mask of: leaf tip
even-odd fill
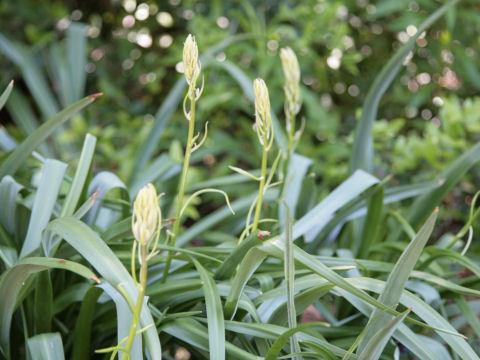
[[[101,92],[99,93],[97,93],[89,95],[87,97],[93,100],[95,100],[99,97],[103,95],[103,93]]]
[[[436,207],[434,211],[434,213],[438,213],[439,211],[439,207]]]
[[[440,186],[444,184],[446,180],[445,178],[440,178],[438,182]]]
[[[264,230],[258,229],[257,237],[262,241],[264,241],[264,237],[266,236],[270,236],[271,234],[271,232]]]
[[[95,275],[93,276],[89,279],[93,280],[98,284],[102,283],[101,282],[100,279],[96,276]]]
[[[14,80],[11,80],[8,86],[11,87],[15,86],[14,85]]]
[[[96,189],[98,190],[92,195],[92,201],[95,201],[100,192],[100,189]]]

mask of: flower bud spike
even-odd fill
[[[270,149],[273,138],[273,126],[271,117],[271,113],[269,96],[268,89],[265,83],[262,79],[258,78],[253,83],[255,98],[255,122],[257,135],[260,143],[264,148],[267,152]]]
[[[136,240],[140,246],[148,246],[148,245],[157,231],[161,228],[161,211],[158,202],[157,194],[155,188],[152,184],[148,184],[141,189],[137,195],[133,206],[132,227],[132,231]]]
[[[296,56],[294,52],[291,48],[287,47],[288,48],[282,48],[280,52],[280,56],[282,63],[283,72],[285,77],[285,83],[284,90],[286,99],[285,110],[287,121],[291,115],[296,115],[300,110],[301,104],[300,81],[300,67]]]
[[[185,77],[187,82],[191,88],[195,88],[196,81],[199,75],[200,71],[200,65],[198,59],[198,47],[195,40],[195,37],[189,34],[184,44],[183,55],[183,64]]]

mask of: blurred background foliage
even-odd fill
[[[364,98],[375,76],[395,51],[415,33],[419,24],[444,2],[432,0],[391,0],[219,1],[169,0],[165,1],[108,0],[96,1],[53,1],[18,0],[0,2],[1,39],[0,46],[1,89],[13,78],[17,83],[6,109],[0,114],[2,123],[13,137],[20,140],[55,112],[86,94],[105,92],[98,105],[73,118],[55,138],[56,156],[68,162],[77,160],[85,132],[89,132],[99,138],[94,167],[99,170],[114,170],[124,182],[130,178],[135,165],[137,150],[146,140],[152,129],[158,109],[181,77],[181,52],[186,34],[195,34],[201,53],[237,34],[249,34],[225,47],[204,63],[205,91],[199,104],[198,118],[210,122],[209,140],[194,160],[205,165],[193,168],[189,181],[194,182],[230,174],[229,165],[237,164],[245,168],[255,168],[259,162],[260,148],[245,145],[255,143],[253,125],[253,107],[241,82],[232,75],[239,73],[253,79],[259,76],[267,80],[271,96],[273,110],[283,123],[283,78],[278,54],[281,47],[289,46],[298,54],[302,72],[304,106],[301,113],[307,127],[296,152],[314,159],[311,169],[319,186],[317,195],[320,199],[348,175],[348,164],[353,142],[353,132]],[[391,173],[395,184],[431,179],[442,168],[479,140],[480,112],[478,56],[480,49],[480,4],[475,0],[463,0],[419,38],[398,77],[382,99],[374,132],[376,159],[375,175],[381,177]],[[179,161],[186,124],[179,105],[157,143],[155,154],[168,153],[174,161]],[[474,182],[480,175],[476,168],[447,199],[452,219],[462,217],[476,189]],[[86,71],[72,76],[73,91],[66,91],[64,65],[69,61],[78,62]],[[41,104],[33,94],[35,90],[44,97]],[[25,60],[19,60],[18,54],[25,54]],[[38,71],[32,75],[29,65]]]

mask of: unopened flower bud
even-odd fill
[[[299,112],[301,105],[301,97],[299,83],[300,85],[300,70],[298,61],[296,56],[294,52],[291,48],[287,47],[288,48],[282,48],[280,52],[280,57],[282,62],[282,66],[285,78],[285,84],[284,89],[286,97],[286,111],[290,112],[287,116],[291,114],[295,115]]]
[[[255,97],[255,109],[256,129],[259,140],[262,145],[266,147],[270,147],[271,140],[273,137],[273,126],[271,118],[270,102],[268,89],[265,83],[261,78],[255,79],[253,84]]]
[[[189,34],[184,44],[183,55],[183,64],[184,72],[186,80],[190,87],[195,87],[196,82],[198,77],[200,73],[201,66],[198,60],[198,48],[195,39],[195,37]]]
[[[135,200],[133,208],[132,231],[136,240],[141,245],[147,245],[161,226],[161,211],[158,202],[157,194],[154,186],[150,183],[140,190]]]

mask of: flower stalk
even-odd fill
[[[196,88],[197,81],[201,70],[201,66],[198,57],[198,48],[195,39],[192,35],[188,35],[184,45],[183,56],[184,75],[188,85],[188,89],[183,102],[183,106],[184,114],[189,123],[188,132],[182,171],[177,193],[177,206],[175,220],[172,232],[167,240],[167,245],[174,246],[180,229],[182,210],[185,200],[185,193],[186,183],[190,162],[191,154],[201,146],[205,140],[207,128],[205,128],[205,135],[199,144],[195,144],[199,135],[194,136],[195,128],[195,117],[196,103],[202,94],[204,85],[202,79],[202,85],[200,89]],[[172,254],[169,250],[165,265],[162,282],[166,281],[171,264],[172,258]],[[187,110],[187,101],[189,106]]]
[[[131,263],[131,270],[133,279],[138,290],[138,295],[136,305],[132,308],[133,316],[129,332],[124,345],[121,349],[123,350],[122,360],[130,359],[130,353],[140,322],[140,316],[145,294],[147,280],[148,266],[148,260],[156,254],[156,249],[158,244],[162,221],[161,210],[158,203],[158,197],[155,188],[152,184],[148,184],[139,191],[133,206],[132,226],[132,230],[135,239],[133,245]],[[136,270],[137,250],[140,267],[139,278],[137,278]]]
[[[283,181],[279,193],[282,197],[291,156],[295,149],[302,131],[301,129],[296,132],[296,117],[301,108],[300,76],[301,77],[299,64],[296,56],[294,52],[290,47],[280,49],[280,55],[285,81],[284,89],[285,97],[284,110],[286,121],[286,127],[288,138],[288,146],[284,157],[283,168]]]
[[[265,191],[265,187],[267,172],[268,153],[272,147],[274,138],[273,123],[271,117],[270,101],[269,96],[268,89],[265,83],[262,79],[259,78],[254,81],[255,105],[255,128],[259,141],[262,146],[262,155],[261,172],[258,197],[252,227],[252,231],[257,230],[263,201],[263,196]]]

